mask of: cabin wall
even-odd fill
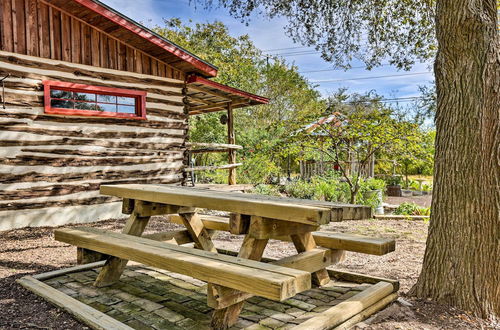
[[[41,0],[0,0],[0,50],[39,57],[126,71],[184,80],[184,73],[153,57],[135,48],[120,41],[104,31],[98,30],[91,25]]]
[[[100,184],[123,183],[181,183],[182,177],[185,143],[188,127],[183,98],[184,81],[180,80],[114,70],[0,51],[0,76],[11,75],[5,82],[5,110],[0,106],[0,230],[28,226],[41,226],[93,221],[121,216],[120,204],[116,198],[98,195]],[[46,79],[92,85],[133,89],[146,91],[146,120],[50,115],[44,114],[42,80]]]

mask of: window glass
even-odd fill
[[[43,83],[45,87],[44,94],[49,103],[44,107],[47,113],[93,116],[120,117],[124,118],[145,117],[144,101],[145,93],[140,93],[123,89],[110,88],[69,83],[47,81]]]
[[[118,110],[117,112],[121,113],[125,113],[134,114],[136,111],[136,109],[134,105],[130,106],[124,105],[118,105]]]
[[[118,98],[117,96],[117,103],[123,105],[135,105],[135,103],[136,99],[131,97],[123,97],[119,96]]]
[[[111,112],[116,112],[116,104],[104,104],[98,103],[97,106],[96,110],[100,111]]]
[[[104,95],[98,94],[97,97],[97,102],[107,103],[111,103],[116,104],[117,102],[117,97],[113,95]]]
[[[52,99],[51,102],[51,107],[58,108],[74,109],[74,102],[71,100],[62,100]]]
[[[70,91],[59,90],[55,89],[52,89],[50,95],[53,98],[58,98],[71,99],[73,98],[72,94],[74,93]]]
[[[96,104],[92,102],[75,102],[75,109],[86,110],[96,110]]]
[[[78,92],[74,92],[74,99],[80,101],[90,101],[95,102],[96,100],[96,94],[92,93],[86,93]]]

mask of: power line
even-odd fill
[[[366,66],[358,66],[356,67],[351,67],[346,69],[340,68],[322,69],[318,70],[300,71],[297,73],[312,73],[319,72],[336,71],[340,71],[356,69],[366,69]],[[389,66],[392,64],[387,63],[386,64],[382,64],[377,66],[378,67],[385,66]]]
[[[311,81],[311,83],[316,83],[337,82],[348,81],[359,80],[380,79],[382,78],[395,77],[410,76],[426,74],[433,73],[430,71],[426,72],[422,72],[406,74],[390,75],[376,76],[366,77],[362,77],[346,79],[339,79],[325,80],[321,80]]]
[[[274,49],[270,49],[262,50],[264,52],[278,51],[285,50],[296,49],[311,48],[307,46],[294,46],[296,47],[279,48]]]
[[[398,102],[413,101],[415,100],[425,98],[421,96],[417,96],[415,97],[405,97],[395,98],[383,99],[363,100],[346,102],[344,103],[348,104],[364,103],[377,102]]]
[[[309,55],[322,54],[320,53],[322,52],[305,50],[306,51],[301,51],[284,53],[280,53],[268,54],[268,56],[283,56],[281,57],[294,56]]]

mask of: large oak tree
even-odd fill
[[[338,66],[348,67],[353,58],[364,61],[368,67],[376,66],[386,60],[401,68],[409,68],[417,60],[435,59],[434,69],[437,89],[435,173],[431,221],[422,271],[418,281],[412,290],[417,297],[426,298],[453,305],[488,319],[500,316],[500,80],[500,43],[497,11],[499,6],[498,0],[218,0],[219,4],[229,9],[231,14],[246,21],[254,10],[270,17],[281,16],[288,20],[287,32],[298,42],[318,48],[324,58]],[[197,0],[211,7],[216,0]]]

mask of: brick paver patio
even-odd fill
[[[119,283],[103,288],[96,288],[92,285],[98,273],[99,268],[52,278],[43,282],[62,292],[136,329],[209,329],[212,308],[207,306],[206,283],[189,277],[154,268],[136,264],[127,267]],[[277,302],[257,297],[250,298],[246,303],[238,322],[230,329],[289,329],[368,288],[371,284],[362,284],[331,281],[328,286],[309,290],[283,302]]]

